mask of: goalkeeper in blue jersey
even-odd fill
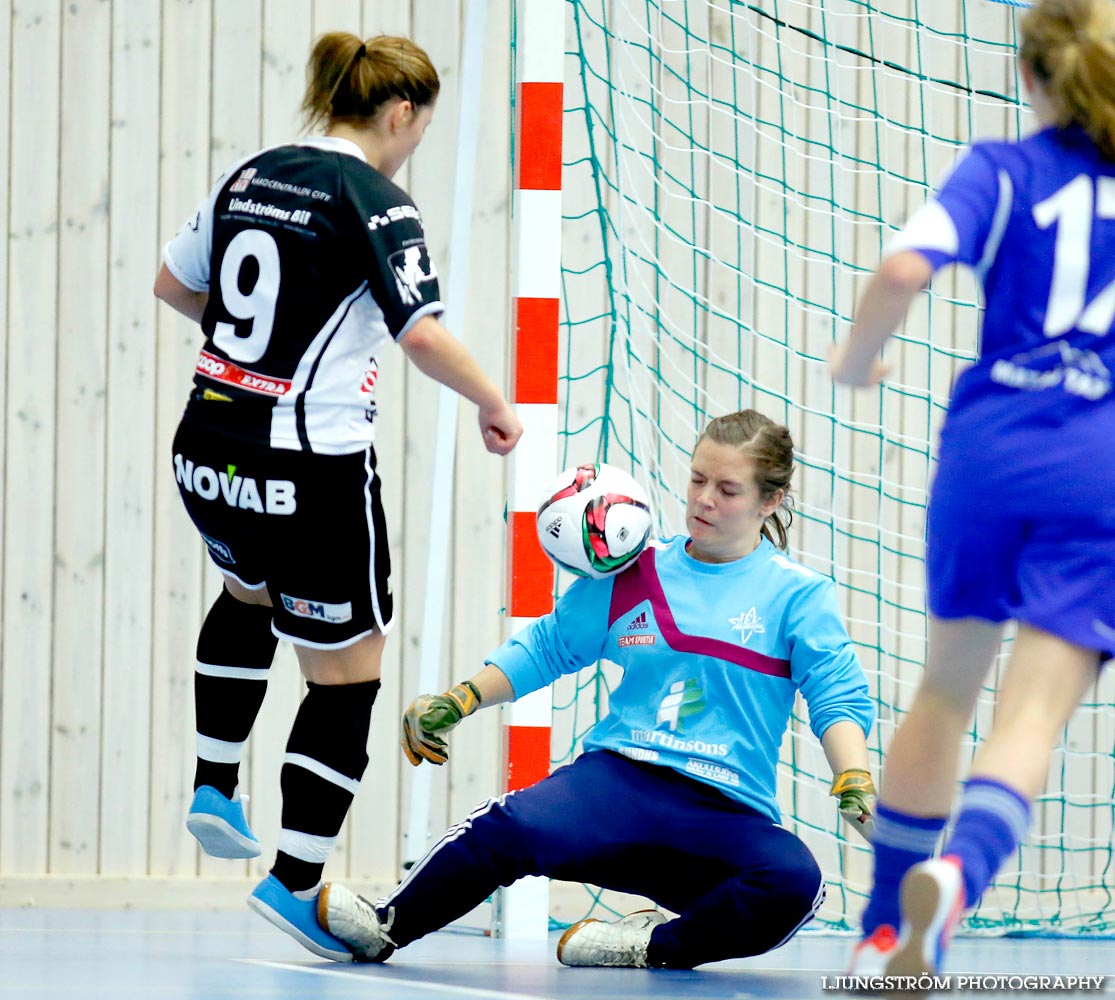
[[[1115,6],[1108,0],[1039,0],[1021,20],[1020,71],[1041,128],[1019,142],[975,142],[934,198],[910,221],[864,293],[850,338],[834,352],[833,373],[837,382],[868,386],[887,374],[877,354],[935,270],[951,263],[966,264],[981,278],[985,298],[980,359],[958,377],[941,436],[939,462],[929,501],[927,526],[928,660],[919,691],[887,754],[875,842],[875,879],[854,961],[855,973],[911,974],[937,971],[951,932],[1028,833],[1032,803],[1046,779],[1051,751],[1075,708],[1115,649],[1115,418],[1115,41]],[[929,859],[952,808],[961,742],[1008,620],[1019,623],[990,733],[975,755],[951,836],[938,858]]]
[[[825,896],[822,874],[806,845],[780,825],[775,793],[778,752],[797,692],[801,693],[835,776],[832,788],[842,814],[860,833],[870,834],[874,796],[865,738],[874,720],[865,678],[839,613],[832,581],[784,555],[793,446],[789,432],[753,410],[712,420],[693,451],[686,512],[688,535],[652,544],[630,569],[606,580],[577,580],[547,615],[492,652],[482,672],[443,695],[417,698],[404,718],[404,747],[411,763],[446,761],[448,729],[479,708],[514,700],[605,657],[625,669],[604,717],[584,740],[585,753],[532,787],[486,802],[448,832],[393,893],[373,905],[336,883],[322,891],[318,919],[362,960],[375,961],[464,915],[502,886],[528,875],[541,875],[640,894],[679,916],[648,909],[614,922],[583,920],[564,933],[557,956],[565,965],[691,968],[703,963],[763,953],[784,943],[813,916]]]

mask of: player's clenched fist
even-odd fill
[[[464,681],[441,695],[420,695],[410,705],[403,716],[401,745],[407,758],[412,765],[417,766],[424,760],[436,765],[444,764],[448,759],[448,746],[444,737],[464,718],[474,713],[480,706],[480,693],[472,681]]]

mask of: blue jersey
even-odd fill
[[[508,676],[517,698],[604,658],[624,668],[622,680],[610,694],[608,712],[584,739],[585,750],[611,749],[634,759],[670,767],[710,785],[778,822],[775,767],[797,690],[801,691],[809,709],[811,727],[818,738],[835,722],[849,719],[868,733],[875,717],[865,677],[839,613],[832,581],[787,557],[764,538],[754,552],[734,562],[709,565],[687,554],[685,536],[650,545],[632,568],[605,580],[576,580],[551,612],[511,638],[487,658]]]
[[[1087,469],[1088,481],[1075,480],[1082,503],[1094,502],[1094,493],[1115,488],[1115,462],[1106,459],[1115,430],[1115,394],[1111,391],[1115,356],[1115,163],[1105,160],[1082,129],[1045,129],[1019,142],[977,142],[958,163],[937,194],[908,224],[889,250],[916,249],[937,269],[954,262],[970,266],[983,286],[985,300],[979,360],[957,379],[940,449],[959,448],[974,464],[995,464],[1011,471],[1015,495],[1036,497],[1072,470]]]
[[[978,142],[960,161],[935,198],[911,220],[891,249],[918,250],[936,269],[953,262],[970,266],[983,286],[985,302],[979,360],[958,377],[942,432],[927,518],[927,597],[931,614],[942,619],[1022,620],[1075,644],[1109,653],[1115,648],[1115,620],[1109,596],[1115,587],[1115,518],[1110,499],[1115,493],[1115,395],[1112,391],[1115,342],[1115,164],[1104,159],[1082,128],[1048,128],[1017,142]]]

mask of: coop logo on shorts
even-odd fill
[[[253,167],[249,167],[242,170],[236,180],[229,188],[230,192],[235,193],[243,192],[247,190],[252,179],[258,173],[257,169]]]
[[[661,702],[656,717],[656,724],[666,723],[670,731],[684,732],[684,722],[686,718],[701,713],[706,706],[700,682],[694,677],[673,684]]]
[[[389,255],[388,262],[396,281],[396,285],[401,302],[405,305],[416,305],[424,301],[425,297],[420,285],[436,280],[437,276],[436,271],[429,257],[424,243],[418,243]]]
[[[294,616],[336,624],[352,621],[352,606],[350,601],[342,604],[334,604],[293,597],[282,593],[280,596],[285,609]]]

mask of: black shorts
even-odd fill
[[[172,446],[175,477],[187,511],[220,571],[250,589],[266,588],[274,607],[273,631],[295,644],[321,648],[344,647],[376,630],[387,633],[393,620],[387,535],[373,448],[347,455],[326,455],[264,447],[202,427],[186,419],[180,424]]]

